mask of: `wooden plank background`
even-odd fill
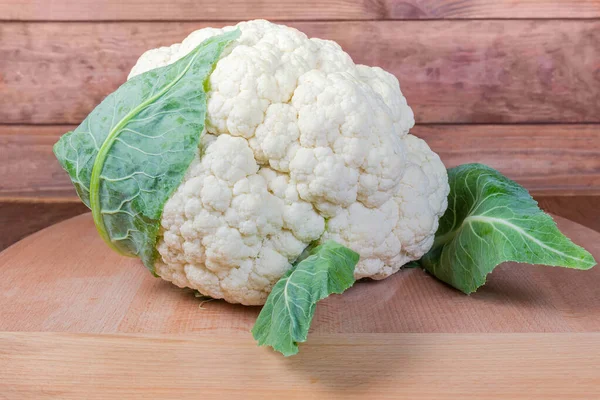
[[[358,63],[380,66],[396,75],[419,123],[600,123],[600,20],[572,21],[358,21],[336,22],[288,22],[311,36],[336,40]],[[5,23],[0,26],[0,69],[3,85],[0,100],[0,121],[17,124],[77,124],[108,94],[120,86],[141,53],[148,49],[179,42],[192,31],[204,27],[229,25],[221,22],[182,22],[52,23]]]
[[[180,41],[190,32],[203,27],[228,25],[244,19],[267,18],[284,22],[314,36],[338,41],[357,63],[381,66],[396,75],[419,123],[413,132],[427,141],[449,167],[466,162],[486,162],[529,188],[546,208],[594,227],[597,220],[590,205],[600,204],[600,149],[600,0],[374,0],[364,1],[342,0],[169,0],[0,0],[0,225],[0,249],[34,230],[86,210],[78,204],[74,190],[50,151],[58,136],[79,123],[104,97],[120,85],[142,51]],[[585,203],[588,213],[579,210]]]
[[[154,0],[0,0],[0,20],[48,20],[55,21],[74,20],[79,21],[102,20],[118,21],[135,20],[244,20],[260,18],[278,20],[390,20],[413,19],[462,19],[501,18],[512,19],[535,18],[593,18],[600,17],[600,0],[381,0],[360,1],[350,0],[307,0],[300,2],[296,0],[182,0],[169,1]]]

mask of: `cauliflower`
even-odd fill
[[[148,51],[140,57],[129,77],[170,64],[183,57],[207,38],[239,28],[241,36],[224,51],[209,79],[206,126],[199,151],[180,186],[166,203],[162,217],[155,273],[179,286],[193,288],[205,295],[247,305],[263,305],[274,285],[310,243],[332,239],[359,253],[361,258],[355,268],[355,278],[383,279],[398,271],[406,262],[418,259],[432,246],[439,219],[446,209],[449,189],[445,166],[424,141],[408,133],[415,123],[413,113],[402,94],[396,77],[379,68],[357,65],[335,42],[311,38],[295,29],[257,19],[221,29],[205,28],[192,33],[181,43]]]
[[[179,286],[193,288],[205,295],[247,305],[264,305],[251,332],[259,346],[269,346],[287,356],[298,353],[298,344],[306,340],[317,302],[333,294],[341,294],[361,278],[384,279],[413,259],[437,278],[468,294],[484,284],[487,276],[501,261],[527,262],[587,270],[596,264],[593,256],[560,233],[552,219],[540,210],[524,188],[483,164],[465,164],[446,171],[438,156],[421,140],[409,134],[415,120],[395,77],[379,68],[355,65],[335,42],[309,38],[295,29],[258,20],[219,29],[197,30],[181,43],[148,51],[138,60],[127,81],[103,100],[75,129],[62,135],[52,150],[71,179],[79,197],[91,210],[96,229],[108,246],[122,255],[137,257],[151,272]]]

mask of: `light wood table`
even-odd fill
[[[600,268],[584,271],[506,263],[489,276],[488,284],[475,295],[465,296],[417,269],[408,269],[380,282],[360,282],[341,296],[333,296],[319,303],[309,338],[297,357],[285,358],[265,348],[256,347],[249,332],[260,309],[214,301],[201,304],[191,290],[180,289],[150,275],[138,261],[113,254],[96,234],[90,214],[84,214],[32,235],[0,254],[0,395],[1,399],[87,399],[310,398],[503,399],[599,399],[600,391]],[[600,259],[600,233],[557,217],[561,230]]]

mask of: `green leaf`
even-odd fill
[[[206,40],[186,56],[173,64],[138,75],[126,82],[97,106],[79,127],[61,137],[54,147],[54,152],[62,166],[69,174],[79,196],[91,210],[98,232],[109,246],[123,255],[139,257],[152,272],[156,253],[155,246],[164,204],[179,184],[198,150],[199,140],[205,125],[206,107],[205,84],[224,48],[239,36],[240,32],[236,30]]]
[[[595,261],[591,254],[573,243],[559,231],[551,217],[539,209],[536,202],[523,187],[491,168],[480,164],[465,164],[448,171],[450,190],[448,201],[448,209],[441,219],[432,249],[421,260],[421,265],[439,279],[468,294],[473,292],[485,283],[486,277],[498,264],[508,261],[581,269],[588,269],[595,265]]]
[[[354,284],[354,268],[359,259],[359,255],[353,251],[333,241],[329,241],[321,245],[311,249],[310,254],[284,275],[273,288],[252,330],[253,336],[260,346],[268,345],[285,356],[295,355],[298,351],[298,343],[306,341],[309,328],[314,314],[316,303],[333,293],[340,294]]]

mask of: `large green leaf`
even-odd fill
[[[253,336],[260,346],[267,345],[286,356],[295,355],[298,351],[298,343],[306,341],[309,328],[314,315],[316,303],[333,293],[340,294],[354,284],[354,268],[359,259],[359,255],[353,251],[333,241],[329,241],[324,244],[311,249],[308,255],[280,279],[273,288],[252,330]]]
[[[491,168],[480,164],[465,164],[448,171],[450,190],[447,210],[441,219],[432,249],[421,260],[421,265],[439,279],[466,293],[471,293],[485,283],[486,277],[498,264],[507,261],[565,267],[579,269],[588,269],[595,265],[595,260],[588,252],[573,243],[559,231],[551,217],[539,209],[536,202],[523,187]]]
[[[225,47],[239,36],[240,32],[236,30],[206,40],[186,56],[173,64],[146,72],[127,81],[92,111],[79,127],[61,137],[54,147],[54,152],[60,163],[70,176],[80,198],[91,209],[96,226],[103,239],[115,250],[124,255],[140,257],[146,266],[152,270],[156,254],[155,245],[164,204],[180,183],[197,151],[201,133],[204,129],[206,114],[206,95],[204,85]]]

